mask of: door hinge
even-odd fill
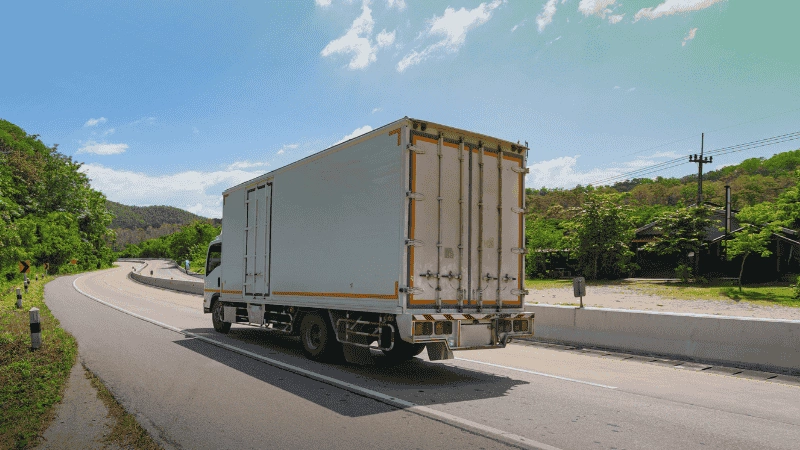
[[[408,144],[407,147],[408,150],[417,154],[424,154],[426,153],[425,150],[415,146]]]
[[[416,247],[420,247],[424,246],[424,242],[420,240],[407,239],[405,242],[406,247],[407,246]]]
[[[422,288],[401,286],[398,290],[401,293],[405,293],[411,295],[418,295],[424,293],[424,291]]]
[[[406,193],[406,197],[418,201],[423,201],[425,197],[422,193],[413,192],[411,191],[407,191]]]

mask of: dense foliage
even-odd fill
[[[215,237],[221,233],[221,227],[212,225],[206,221],[196,221],[183,227],[175,233],[144,241],[137,245],[132,244],[127,246],[118,256],[122,257],[167,258],[180,262],[189,259],[193,269],[201,269],[204,265],[208,245]]]
[[[0,118],[0,274],[10,280],[18,273],[17,261],[29,260],[35,265],[49,264],[51,273],[101,268],[110,264],[114,256],[107,243],[113,240],[113,232],[108,228],[113,216],[106,210],[106,200],[103,194],[92,189],[86,176],[79,171],[81,164],[58,152],[57,146],[48,147],[35,135],[29,135],[21,128]],[[77,260],[77,266],[69,264],[72,259]]]
[[[589,279],[606,278],[617,278],[633,269],[631,262],[633,254],[630,248],[630,241],[634,234],[628,206],[620,205],[621,194],[594,194],[586,196],[583,206],[567,224],[566,242],[577,262],[576,267],[579,273]]]
[[[609,218],[597,211],[597,216],[586,212],[598,206],[598,199],[611,198],[618,207],[614,223],[629,223],[627,233],[631,234],[638,228],[658,220],[659,229],[665,233],[661,240],[642,249],[665,255],[679,255],[684,274],[690,274],[696,263],[684,256],[702,249],[704,231],[712,226],[707,209],[688,207],[696,203],[697,175],[680,178],[631,179],[608,186],[578,186],[572,189],[526,189],[526,246],[529,250],[526,260],[527,276],[531,277],[547,275],[554,259],[562,265],[574,267],[586,277],[612,277],[614,272],[621,274],[630,267],[621,253],[602,254],[604,234],[622,234],[613,227],[587,234],[583,222],[601,223]],[[776,227],[800,228],[800,178],[795,174],[800,168],[800,149],[775,155],[770,158],[751,158],[741,163],[704,174],[703,197],[706,204],[724,205],[725,185],[731,186],[732,208],[741,210],[737,217],[746,228],[741,238],[733,244],[729,258],[740,257],[744,259],[750,254],[769,255],[762,248],[765,240]]]

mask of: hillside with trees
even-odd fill
[[[95,269],[110,265],[114,256],[107,242],[113,241],[113,232],[109,228],[113,216],[107,211],[105,195],[91,188],[87,176],[79,171],[81,164],[58,152],[57,146],[48,147],[35,135],[29,135],[21,128],[0,118],[0,275],[10,280],[18,275],[17,262],[27,260],[36,265],[49,264],[51,273]],[[74,259],[77,265],[69,264]]]
[[[205,265],[205,258],[209,243],[221,233],[221,227],[212,224],[207,221],[198,220],[188,225],[183,226],[171,234],[143,241],[138,244],[129,244],[119,253],[119,257],[166,258],[179,262],[189,259],[193,270],[201,272]]]
[[[106,201],[106,207],[114,216],[110,226],[114,229],[124,228],[125,229],[137,229],[158,228],[165,224],[174,225],[185,225],[197,220],[207,220],[207,219],[187,211],[171,206],[130,206],[110,201]]]
[[[110,201],[106,201],[106,208],[115,216],[110,225],[117,237],[113,245],[113,251],[121,251],[129,245],[137,245],[146,240],[159,238],[177,232],[184,226],[197,221],[203,221],[215,226],[221,223],[221,219],[209,219],[175,207],[167,206],[130,206]]]
[[[713,205],[724,206],[725,185],[731,186],[731,203],[741,221],[742,230],[723,246],[729,259],[738,258],[740,283],[748,255],[770,256],[769,243],[776,233],[792,233],[800,227],[800,150],[779,153],[769,158],[751,158],[703,175],[703,208],[687,208],[697,202],[697,175],[678,178],[632,179],[609,186],[580,186],[570,189],[527,189],[526,237],[528,277],[544,276],[553,265],[568,266],[590,278],[613,278],[627,276],[636,269],[629,247],[633,231],[657,220],[662,242],[645,245],[639,250],[667,256],[683,255],[709,249],[703,238],[711,228],[718,229],[709,219]],[[694,270],[687,261],[680,269],[682,279]]]

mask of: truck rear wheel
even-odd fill
[[[223,321],[223,315],[224,311],[222,302],[218,301],[215,301],[212,307],[212,323],[214,328],[217,332],[225,334],[229,333],[231,327],[231,323]]]
[[[332,328],[321,314],[314,312],[305,315],[302,320],[300,328],[300,336],[303,346],[304,353],[309,359],[328,362],[335,362],[342,359],[342,345],[336,340]]]

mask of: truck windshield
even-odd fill
[[[210,274],[213,270],[221,264],[221,243],[211,245],[208,252],[206,264],[206,275]]]

